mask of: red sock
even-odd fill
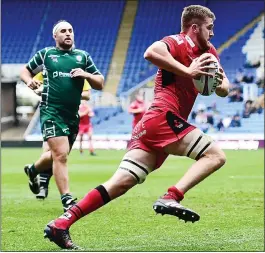
[[[172,199],[172,198],[179,202],[179,201],[183,200],[184,196],[183,192],[182,192],[175,187],[176,186],[171,186],[173,187],[168,188],[168,190],[167,194],[163,196],[163,199]]]
[[[108,194],[105,188],[101,185],[94,189],[89,192],[86,196],[75,205],[72,207],[70,209],[57,219],[55,221],[55,226],[58,228],[63,229],[67,229],[74,223],[82,217],[98,209],[110,201],[109,195]]]

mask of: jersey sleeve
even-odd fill
[[[34,79],[39,81],[42,82],[43,82],[43,77],[42,72],[39,72],[38,74],[34,76]]]
[[[91,87],[87,80],[85,78],[84,82],[83,91],[87,91],[91,89]]]
[[[101,75],[100,71],[98,69],[92,59],[90,55],[88,54],[87,53],[87,58],[85,71],[94,75]]]
[[[46,51],[47,50],[43,49],[39,51],[29,60],[30,61],[26,64],[26,68],[34,75],[38,73],[43,69],[44,59],[44,55]]]
[[[162,39],[161,42],[164,42],[167,46],[168,50],[173,57],[176,58],[178,54],[178,49],[177,36],[173,35],[171,36],[167,36]],[[174,38],[175,37],[177,38]]]

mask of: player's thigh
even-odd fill
[[[211,137],[203,133],[200,129],[196,128],[195,128],[184,136],[184,137],[179,140],[172,143],[166,146],[164,149],[165,152],[172,155],[185,156],[189,157],[196,160],[201,157],[202,153],[203,154],[211,148],[213,144],[213,141]]]
[[[136,184],[140,184],[144,182],[148,174],[152,172],[154,170],[156,163],[156,157],[155,153],[146,151],[141,149],[132,149],[125,154],[117,170],[111,179],[112,182],[123,184],[127,186],[131,187]]]
[[[154,170],[156,163],[156,156],[155,152],[149,151],[148,152],[142,149],[131,149],[133,150],[129,150],[124,156],[123,159],[130,158],[135,160],[138,161],[146,166],[152,170]]]
[[[69,143],[68,136],[56,136],[58,137],[53,137],[48,139],[47,141],[49,146],[52,153],[53,160],[56,157],[65,157],[69,153],[70,149]]]

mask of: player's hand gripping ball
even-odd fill
[[[206,96],[208,96],[215,92],[216,88],[219,84],[218,79],[217,81],[219,68],[220,68],[219,63],[215,56],[211,54],[212,60],[214,61],[207,65],[208,66],[211,68],[204,70],[204,71],[209,73],[213,75],[211,76],[201,75],[199,78],[193,79],[193,82],[195,87],[201,95]],[[199,59],[205,55],[203,53],[199,58]]]

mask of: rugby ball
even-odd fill
[[[210,63],[209,66],[212,66],[216,68],[212,69],[206,70],[209,74],[210,73],[214,74],[214,77],[203,75],[201,76],[197,79],[193,79],[193,83],[195,87],[200,94],[204,96],[208,96],[215,92],[217,85],[217,79],[216,81],[217,76],[216,73],[218,73],[219,66],[219,62],[218,61],[214,55],[212,55],[212,57],[214,60],[214,62]],[[200,56],[201,58],[204,54]]]

